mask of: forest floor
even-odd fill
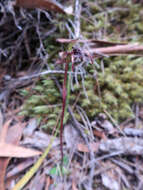
[[[57,190],[61,189],[70,190],[143,190],[143,154],[143,44],[143,2],[134,0],[118,0],[85,1],[74,0],[66,1],[62,0],[57,3],[48,0],[34,1],[14,1],[9,0],[0,2],[0,106],[0,190]]]

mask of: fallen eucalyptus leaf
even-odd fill
[[[15,5],[20,7],[27,8],[34,8],[47,9],[47,10],[61,13],[65,14],[65,12],[61,5],[55,1],[45,0],[16,0],[16,4]]]
[[[41,152],[39,151],[26,148],[11,144],[5,143],[1,142],[3,143],[0,143],[0,157],[12,157],[23,158],[36,156],[41,154]]]

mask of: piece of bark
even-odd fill
[[[120,137],[122,138],[119,138],[108,140],[101,141],[100,145],[99,146],[99,150],[103,152],[109,152],[107,153],[117,152],[121,152],[122,154],[129,155],[142,155],[143,149],[143,140],[139,138],[124,137]]]

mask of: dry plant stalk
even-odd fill
[[[103,55],[110,55],[108,56],[117,55],[123,55],[134,54],[138,55],[143,56],[143,45],[135,44],[128,44],[120,42],[110,42],[102,40],[97,40],[91,39],[87,40],[73,39],[68,39],[60,38],[62,39],[57,39],[58,42],[63,43],[77,43],[75,42],[84,43],[95,43],[95,47],[96,45],[99,47],[91,48],[87,51],[85,49],[84,53],[88,55],[91,54],[95,57],[99,57]],[[102,47],[104,46],[109,46],[107,47]]]
[[[88,50],[90,51],[85,53],[90,53],[95,55],[93,56],[99,56],[99,54],[110,55],[116,55],[131,54],[135,54],[143,56],[143,45],[133,44],[129,44],[125,45],[120,45],[108,47],[99,48],[95,48]]]

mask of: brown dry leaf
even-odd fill
[[[53,1],[47,0],[16,0],[16,4],[15,5],[20,7],[27,8],[34,8],[47,9],[47,10],[61,13],[65,14],[65,12],[61,5],[58,3]]]
[[[4,179],[5,179],[6,169],[10,160],[9,156],[10,157],[15,157],[13,156],[19,157],[23,157],[22,155],[24,155],[24,157],[31,156],[38,155],[41,153],[38,151],[34,151],[33,153],[33,150],[24,148],[22,147],[16,146],[19,142],[21,138],[23,129],[25,127],[25,123],[21,123],[20,121],[15,125],[8,128],[10,123],[12,120],[12,119],[8,121],[7,121],[3,126],[0,132],[0,169],[0,190],[5,190]],[[25,150],[25,154],[24,152]]]
[[[1,170],[0,175],[0,190],[4,190],[5,188],[4,182],[6,170],[8,164],[10,159],[8,158],[0,158],[0,172]],[[4,142],[7,134],[7,130],[9,125],[11,121],[12,120],[10,120],[6,122],[2,128],[1,126],[0,135],[0,141],[3,142]]]
[[[77,150],[83,152],[89,152],[89,150],[87,146],[87,145],[80,143],[77,145]],[[93,143],[89,144],[89,145],[93,152],[97,152],[98,151],[99,143]]]
[[[35,156],[40,155],[42,152],[26,148],[11,144],[5,143],[0,143],[0,157],[12,157],[23,158]]]
[[[8,158],[0,158],[0,172],[1,170],[0,175],[0,190],[5,190],[5,186],[4,182],[6,170],[8,164],[10,159]]]
[[[95,136],[100,138],[106,140],[107,138],[104,132],[102,131],[98,131],[100,130],[95,129],[93,132]]]
[[[23,129],[25,125],[26,124],[21,124],[20,122],[16,125],[12,127],[8,130],[8,127],[10,123],[13,120],[8,120],[3,126],[0,132],[0,139],[1,143],[4,143],[6,138],[6,142],[14,144],[18,144],[19,141],[21,137]],[[10,160],[10,158],[0,158],[0,172],[1,170],[0,175],[0,190],[4,190],[5,188],[4,182],[6,171],[6,169]]]

